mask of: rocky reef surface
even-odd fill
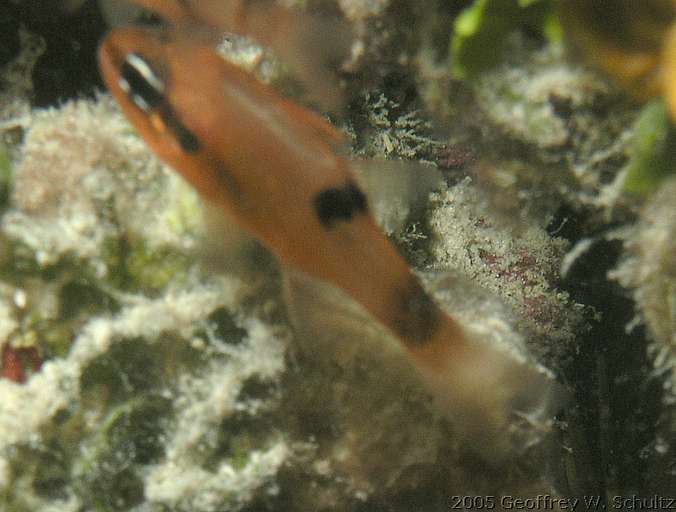
[[[672,122],[659,98],[644,107],[595,69],[571,58],[556,31],[556,14],[549,1],[517,2],[505,11],[490,1],[463,2],[384,0],[284,2],[341,17],[352,32],[351,51],[339,74],[348,107],[330,119],[347,135],[354,164],[371,160],[406,160],[413,174],[419,166],[435,166],[444,176],[444,186],[422,196],[388,185],[388,164],[381,164],[371,200],[377,219],[435,297],[472,333],[548,376],[555,387],[545,410],[514,414],[489,443],[441,414],[396,341],[334,289],[319,289],[317,303],[295,307],[292,323],[283,283],[286,270],[257,244],[234,245],[214,234],[212,219],[193,190],[151,153],[98,82],[93,54],[108,25],[140,14],[115,2],[64,2],[55,21],[44,15],[53,3],[24,0],[1,5],[0,80],[0,330],[0,509],[10,512],[84,511],[193,512],[284,510],[440,511],[452,508],[514,508],[514,499],[547,496],[559,504],[580,496],[600,496],[602,500],[652,494],[668,497],[676,486],[676,215],[674,169],[650,174],[665,161]],[[231,37],[218,48],[224,56],[302,102],[302,90],[279,59],[252,41]],[[499,52],[482,41],[502,37]]]

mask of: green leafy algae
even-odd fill
[[[87,448],[81,451],[82,455],[76,462],[74,467],[75,489],[81,499],[96,511],[127,510],[143,501],[144,493],[142,475],[138,473],[142,466],[156,462],[163,453],[164,420],[171,409],[169,399],[145,394],[134,398],[113,408],[109,411],[96,435],[89,439]]]
[[[524,27],[532,32],[541,33],[551,41],[561,41],[561,30],[553,1],[547,0],[476,0],[473,5],[464,10],[455,20],[453,36],[451,42],[451,69],[456,78],[471,78],[483,71],[491,68],[500,62],[504,40],[509,33]]]
[[[152,247],[143,239],[130,241],[126,239],[110,238],[104,242],[102,253],[108,269],[107,280],[115,287],[134,292],[144,291],[157,292],[165,287],[170,283],[179,284],[185,281],[188,269],[192,264],[192,259],[172,248],[162,247]]]
[[[635,136],[632,153],[627,170],[627,175],[624,186],[626,192],[639,194],[648,194],[654,191],[662,180],[676,171],[676,128],[670,119],[668,110],[664,101],[658,100],[649,104],[644,108],[635,125]]]
[[[0,207],[4,207],[7,205],[13,180],[13,171],[11,159],[8,150],[4,144],[0,143]]]

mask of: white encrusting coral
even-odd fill
[[[511,38],[507,43],[511,51],[510,57],[512,61],[482,75],[475,85],[478,102],[485,114],[506,131],[544,148],[554,148],[568,143],[575,127],[570,126],[565,117],[556,111],[558,101],[568,109],[584,110],[592,107],[594,98],[611,93],[609,85],[592,72],[581,67],[572,67],[561,60],[563,48],[548,46],[542,51],[533,54],[531,59],[525,61],[519,53],[524,52],[523,40]]]
[[[284,345],[276,332],[260,321],[252,318],[245,322],[248,335],[244,343],[230,350],[223,340],[216,340],[230,356],[227,362],[214,365],[205,378],[184,375],[175,405],[178,411],[173,435],[167,444],[166,460],[150,471],[147,482],[149,499],[164,503],[176,501],[185,504],[188,510],[205,511],[218,510],[224,500],[241,505],[246,503],[254,490],[271,478],[290,452],[282,439],[268,450],[254,451],[243,470],[235,470],[225,462],[213,475],[200,468],[198,461],[192,461],[190,452],[199,438],[218,428],[218,423],[247,404],[238,402],[238,393],[246,380],[253,377],[266,381],[276,379],[284,368]],[[211,312],[220,307],[225,307],[234,311],[237,307],[236,299],[241,283],[231,279],[221,279],[208,286],[197,287],[193,290],[172,292],[155,300],[137,297],[114,318],[94,318],[85,326],[73,344],[69,357],[46,362],[40,372],[23,385],[0,379],[0,454],[13,445],[41,443],[40,432],[59,412],[76,406],[80,398],[82,373],[93,360],[109,351],[112,345],[124,339],[141,338],[151,343],[162,343],[163,335],[174,333],[189,341]],[[166,479],[170,476],[174,485],[168,488]],[[192,485],[193,493],[187,491]]]
[[[221,287],[214,286],[192,291],[173,293],[155,300],[138,298],[114,318],[94,318],[84,326],[79,336],[74,340],[71,351],[67,358],[47,361],[39,372],[23,386],[7,380],[0,380],[0,451],[16,443],[26,443],[36,440],[38,430],[60,410],[77,401],[79,390],[79,382],[83,369],[95,358],[105,353],[117,341],[128,338],[139,337],[152,342],[161,342],[161,334],[165,332],[175,332],[184,336],[190,336],[200,321],[216,308],[226,305],[232,306],[232,298],[237,286],[235,282],[225,281]],[[266,374],[270,375],[269,362],[264,359],[262,365]],[[277,361],[280,352],[273,351],[269,356]]]
[[[102,255],[104,242],[126,233],[141,235],[152,246],[167,244],[187,248],[199,233],[200,211],[193,192],[173,173],[167,174],[157,159],[152,156],[143,142],[134,132],[110,96],[102,95],[95,100],[78,100],[67,102],[61,107],[35,111],[27,128],[20,158],[15,170],[13,197],[16,208],[3,217],[3,232],[27,245],[38,255],[38,263],[43,265],[53,264],[66,253],[92,260]],[[145,215],[129,215],[125,213],[137,209],[139,204],[144,205]]]
[[[273,479],[280,466],[291,453],[291,449],[283,439],[275,440],[272,445],[260,450],[252,450],[241,468],[237,468],[227,461],[222,461],[215,470],[205,470],[199,452],[199,444],[214,435],[225,418],[245,410],[254,415],[259,403],[238,400],[245,382],[251,378],[269,381],[276,379],[284,369],[284,346],[269,327],[256,319],[245,322],[247,337],[245,344],[232,347],[219,341],[215,350],[228,356],[227,365],[213,364],[202,376],[184,375],[179,383],[174,405],[177,412],[174,428],[167,441],[164,461],[149,470],[145,485],[146,496],[149,501],[200,512],[215,512],[225,507],[234,510],[250,501],[254,492],[266,482]]]
[[[145,492],[150,503],[159,503],[182,510],[188,510],[198,512],[218,512],[222,510],[237,510],[251,501],[257,491],[269,483],[269,492],[274,492],[274,478],[282,465],[288,458],[291,453],[290,447],[282,440],[265,450],[254,450],[249,455],[249,459],[243,468],[237,469],[227,463],[222,463],[213,471],[208,471],[197,465],[186,464],[185,459],[170,460],[160,466],[151,469],[147,478]]]

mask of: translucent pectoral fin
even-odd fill
[[[435,414],[447,419],[457,437],[472,451],[497,462],[546,439],[553,416],[563,402],[562,388],[548,372],[531,361],[492,345],[471,332],[458,333],[457,324],[448,316],[448,327],[441,326],[436,337],[421,345],[404,345],[347,296],[332,286],[292,269],[286,269],[284,278],[287,303],[300,350],[318,365],[336,364],[346,369],[345,375],[355,375],[355,366],[380,376],[370,379],[380,382],[384,388],[354,391],[361,394],[371,393],[382,403],[431,397]],[[360,386],[359,382],[346,382],[350,386]],[[410,396],[401,395],[406,389]]]
[[[202,261],[209,270],[221,273],[236,274],[246,280],[256,275],[261,274],[261,270],[268,268],[273,264],[274,259],[269,253],[249,232],[245,230],[233,219],[223,212],[220,206],[203,200],[205,231],[204,240],[201,253]]]
[[[287,266],[283,268],[284,293],[289,316],[299,340],[302,350],[306,350],[310,353],[324,352],[326,358],[337,357],[342,360],[349,357],[355,347],[355,343],[359,343],[373,335],[385,335],[384,329],[371,319],[364,309],[343,292],[332,285],[312,277],[301,271]]]
[[[430,193],[443,188],[445,184],[442,174],[436,167],[413,161],[391,160],[351,160],[351,166],[356,172],[360,183],[367,194],[371,207],[378,223],[388,235],[400,231],[409,218],[419,216],[427,206]]]
[[[563,404],[565,394],[562,387],[544,370],[527,361],[517,359],[513,356],[483,342],[470,341],[462,355],[448,361],[445,366],[433,369],[420,365],[421,374],[426,385],[433,394],[438,407],[454,427],[457,433],[476,451],[495,461],[542,441],[551,427],[553,416]]]

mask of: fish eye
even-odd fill
[[[127,55],[120,69],[120,76],[118,84],[136,106],[145,112],[153,111],[165,101],[164,93],[165,91],[165,84],[150,64],[147,59],[140,54],[135,52]]]
[[[150,123],[156,133],[161,134],[170,133],[186,153],[196,153],[200,148],[200,144],[195,134],[184,125],[176,114],[165,96],[166,86],[159,74],[145,57],[139,53],[133,52],[128,54],[120,68],[118,84],[133,104],[145,113],[152,122]]]

